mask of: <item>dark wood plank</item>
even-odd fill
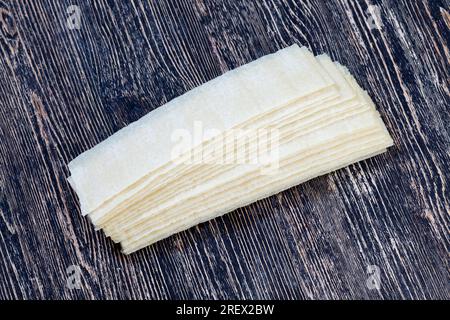
[[[348,0],[324,1],[263,0],[259,1],[207,0],[173,1],[59,1],[0,1],[0,299],[101,298],[163,299],[182,298],[310,299],[359,298],[449,299],[448,272],[450,193],[449,178],[450,148],[449,76],[450,65],[449,1],[352,1]],[[374,99],[395,141],[395,147],[385,154],[309,182],[172,237],[130,256],[125,256],[81,215],[75,195],[66,182],[69,161],[121,128],[171,99],[227,71],[293,43],[306,45],[316,53],[327,53],[347,66]],[[72,30],[67,26],[68,6],[78,4],[81,14],[81,28]],[[368,288],[368,266],[377,265],[381,273],[380,290]],[[67,286],[71,264],[81,267],[81,288],[71,289]],[[373,4],[379,9],[382,28],[372,28],[374,22],[368,9]]]

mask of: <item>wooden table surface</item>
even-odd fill
[[[450,190],[449,1],[384,0],[380,1],[217,0],[99,1],[0,0],[0,298],[48,299],[95,298],[122,299],[224,298],[267,299],[449,299],[449,236]],[[67,183],[69,161],[151,110],[220,74],[294,43],[306,45],[316,54],[324,52],[346,65],[373,98],[395,142],[395,146],[385,154],[313,180],[172,237],[130,256],[121,255],[119,248],[81,216],[76,196]]]

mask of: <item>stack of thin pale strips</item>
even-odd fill
[[[325,55],[315,56],[305,48],[294,45],[228,72],[200,86],[156,109],[78,157],[69,164],[71,175],[68,180],[79,197],[82,213],[88,216],[97,229],[103,229],[105,234],[121,244],[124,253],[129,254],[176,233],[314,178],[384,152],[393,142],[371,99],[357,83],[347,69]]]

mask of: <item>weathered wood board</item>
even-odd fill
[[[0,299],[97,298],[164,299],[180,298],[313,299],[402,299],[449,298],[450,133],[449,52],[450,26],[449,1],[367,1],[223,0],[94,1],[0,0]],[[123,256],[115,245],[81,216],[76,197],[66,181],[69,161],[121,128],[171,99],[229,70],[294,43],[306,45],[316,53],[325,52],[346,65],[374,99],[395,141],[395,147],[385,154],[309,182],[172,237],[130,256]],[[79,269],[81,282],[78,287],[74,277]],[[380,274],[379,291],[375,283],[377,270]]]

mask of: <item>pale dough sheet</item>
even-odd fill
[[[69,165],[71,175],[68,180],[79,197],[82,213],[88,216],[97,228],[101,228],[115,241],[121,243],[124,253],[128,254],[181,231],[316,177],[385,151],[393,142],[370,97],[358,84],[347,68],[332,60],[326,55],[315,56],[304,47],[294,45],[231,71],[196,88],[158,108],[73,160]],[[218,137],[232,137],[236,129],[279,129],[278,170],[271,173],[264,173],[267,168],[259,163],[241,164],[243,155],[254,158],[259,155],[257,137],[252,135],[246,141],[249,146],[240,145],[236,148],[240,153],[237,163],[222,165],[207,163],[181,163],[173,161],[172,153],[176,142],[172,140],[173,133],[181,130],[195,137],[197,122],[202,123],[204,132],[209,130],[209,136],[193,141],[185,156],[202,151],[204,157],[214,158],[218,150],[235,150],[234,142]]]
[[[91,212],[107,200],[120,192],[150,172],[170,161],[171,146],[170,137],[175,130],[184,129],[194,134],[193,122],[200,120],[210,128],[226,131],[254,116],[262,112],[267,112],[271,109],[292,103],[300,98],[332,85],[332,80],[318,75],[318,63],[307,63],[309,51],[294,45],[271,55],[265,56],[253,62],[225,74],[199,87],[155,110],[136,122],[126,127],[92,149],[84,153],[69,164],[71,175],[71,182],[79,197],[81,206],[83,212]]]
[[[328,56],[319,56],[318,60],[322,68],[321,69],[326,78],[330,78],[337,86],[339,95],[337,99],[334,99],[326,103],[319,105],[315,104],[309,112],[318,112],[323,109],[323,114],[330,116],[335,112],[335,107],[347,101],[349,106],[357,104],[355,91],[345,78],[343,77],[342,73],[331,60]],[[126,208],[126,202],[135,202],[134,196],[148,185],[151,185],[154,190],[158,187],[158,180],[163,181],[167,185],[167,174],[164,179],[157,179],[153,175],[139,181],[140,183],[131,190],[128,189],[117,195],[113,199],[91,213],[91,218],[94,223],[100,227],[109,218],[104,215],[106,214],[114,216],[122,212],[117,211],[117,206]],[[303,117],[308,114],[308,108],[304,108],[302,113],[298,112],[301,108],[301,104],[297,102],[283,109],[293,109],[289,115],[292,117],[292,112],[299,118]],[[272,126],[279,127],[283,125],[283,119],[276,118],[271,122],[265,122],[259,125],[254,123],[254,127]],[[169,175],[176,178],[183,173],[172,170],[166,169]],[[294,129],[297,130],[302,130],[301,126]],[[290,119],[291,122],[296,120],[295,120]]]
[[[356,92],[344,77],[344,76],[337,66],[333,63],[329,57],[325,56],[319,56],[318,60],[327,73],[339,87],[340,98],[332,101],[325,109],[320,116],[322,121],[317,123],[321,126],[327,125],[327,116],[331,118],[336,116],[336,122],[339,118],[341,109],[346,107],[345,103],[350,107],[359,103],[364,103],[360,90]],[[130,208],[134,214],[133,207],[127,206],[127,202],[136,204],[134,208],[143,204],[144,197],[147,202],[161,203],[161,199],[148,197],[149,191],[160,192],[157,183],[151,181],[146,183],[151,185],[151,189],[147,190],[142,190],[139,197],[135,199],[130,198],[123,202],[120,206],[116,207],[114,211],[110,210],[109,214],[113,216],[118,216],[122,219],[109,221],[103,217],[103,219],[98,219],[95,214],[91,217],[94,223],[99,227],[105,227],[107,223],[119,223],[124,220],[129,218]],[[168,181],[167,176],[161,181],[165,181],[162,185],[167,189],[170,188],[181,191],[178,186],[172,184]],[[301,134],[308,127],[302,127],[302,122],[290,129]],[[177,183],[179,181],[178,174],[171,172]],[[204,171],[200,165],[197,170],[209,172],[206,165]],[[194,178],[185,174],[185,178],[190,180]],[[227,166],[221,170],[230,170]],[[360,110],[364,110],[364,106],[362,106]],[[354,109],[352,113],[358,113]],[[303,116],[304,112],[298,114]]]

